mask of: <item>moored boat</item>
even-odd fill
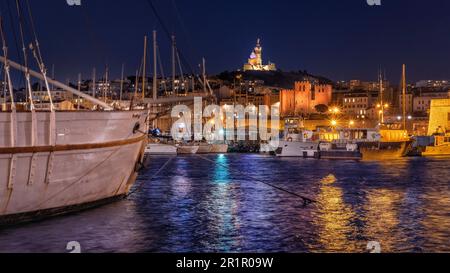
[[[314,132],[302,129],[302,122],[299,118],[296,123],[286,123],[285,128],[284,135],[284,139],[280,142],[279,147],[276,152],[276,157],[292,157],[315,158],[319,158],[319,141],[313,139],[314,137]]]
[[[211,152],[213,148],[214,147],[210,144],[206,143],[201,143],[193,145],[198,147],[197,154],[207,154],[211,153]]]
[[[259,152],[262,154],[269,154],[273,152],[276,152],[276,148],[274,151],[273,147],[266,142],[262,142],[261,141],[260,146]]]
[[[304,141],[306,142],[292,141],[280,141],[280,147],[277,151],[276,155],[279,157],[293,157],[314,158],[319,158],[319,142]]]
[[[177,155],[177,147],[173,145],[157,143],[151,143],[147,145],[145,152],[146,155]]]
[[[228,153],[229,145],[227,144],[212,144],[212,146],[211,153],[216,154],[224,154]]]
[[[10,128],[0,133],[0,181],[4,183],[0,190],[0,225],[13,224],[41,219],[45,217],[67,213],[105,203],[126,196],[136,179],[143,157],[148,137],[141,130],[145,131],[147,111],[114,111],[20,112],[0,112],[0,128]]]
[[[359,146],[360,151],[363,157],[363,160],[386,160],[399,158],[404,157],[408,154],[410,148],[412,143],[411,139],[409,138],[406,130],[394,129],[383,129],[375,133],[377,139],[370,141],[358,140],[357,142]]]
[[[148,130],[147,119],[149,112],[144,105],[137,111],[132,103],[127,110],[116,110],[104,100],[100,100],[47,77],[47,72],[40,51],[37,39],[29,45],[40,72],[32,70],[26,61],[21,65],[9,59],[3,23],[0,25],[3,48],[3,55],[0,60],[5,77],[5,90],[9,101],[5,98],[0,116],[0,191],[0,226],[38,220],[51,216],[59,215],[103,204],[126,196],[136,180],[139,170],[142,165]],[[53,101],[50,85],[73,94],[78,99],[74,101],[81,110],[61,111]],[[31,77],[42,81],[48,94],[48,110],[39,110],[37,103],[32,96]],[[11,73],[11,68],[23,73],[25,80],[26,103],[20,104],[16,103]],[[23,33],[21,34],[25,60],[27,55],[25,49]]]
[[[435,135],[434,138],[434,145],[425,147],[425,151],[421,155],[427,157],[430,156],[449,156],[450,154],[450,134],[446,133],[448,134]]]
[[[347,143],[340,143],[342,144],[334,143],[322,143],[319,145],[320,155],[320,159],[326,159],[349,160],[358,160],[362,159],[362,155],[357,144]]]
[[[177,147],[177,153],[180,155],[190,155],[197,154],[200,147],[199,146],[191,145],[181,145]]]

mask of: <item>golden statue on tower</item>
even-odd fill
[[[276,65],[270,62],[269,63],[268,65],[263,65],[262,56],[262,49],[260,40],[258,37],[256,46],[252,52],[250,57],[248,60],[248,64],[247,62],[244,66],[244,71],[276,71]]]

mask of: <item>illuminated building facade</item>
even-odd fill
[[[450,99],[436,99],[431,101],[431,106],[429,126],[429,130],[428,135],[431,135],[435,133],[446,133],[450,132]]]
[[[276,65],[272,63],[268,62],[270,63],[266,65],[263,64],[262,55],[262,50],[263,50],[261,46],[260,39],[257,40],[257,44],[256,46],[252,52],[250,58],[248,59],[248,63],[245,64],[243,70],[246,71],[276,71]]]
[[[315,113],[316,111],[315,107],[319,105],[330,105],[332,100],[332,85],[325,85],[315,84],[309,81],[302,81],[300,82],[296,82],[293,90],[280,90],[280,110],[282,116],[294,116],[300,114],[306,114]]]

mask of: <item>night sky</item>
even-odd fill
[[[306,70],[311,73],[325,76],[333,80],[348,80],[352,79],[375,80],[379,67],[385,68],[388,79],[394,83],[400,83],[401,63],[408,64],[408,78],[410,82],[422,79],[450,79],[450,0],[382,0],[382,7],[367,6],[366,0],[272,0],[152,0],[168,28],[177,35],[179,49],[197,71],[202,55],[207,58],[209,74],[241,68],[248,57],[258,37],[262,39],[264,62],[273,61],[281,70]],[[150,35],[153,29],[158,30],[162,57],[165,61],[165,74],[170,75],[170,44],[165,33],[146,0],[82,0],[82,7],[69,7],[65,0],[30,0],[45,60],[48,66],[55,65],[57,79],[63,81],[76,79],[80,71],[84,78],[89,78],[94,65],[101,74],[108,63],[113,77],[119,77],[121,64],[125,61],[128,74],[133,74],[139,66],[143,51],[143,35]],[[2,14],[6,14],[5,1],[15,4],[13,0],[2,0]],[[6,31],[11,35],[10,25],[6,23]]]

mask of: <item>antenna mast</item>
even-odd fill
[[[380,93],[380,99],[381,109],[380,118],[381,124],[384,124],[384,109],[385,111],[384,102],[384,91],[383,82],[383,78],[381,70],[380,71],[379,77]]]
[[[93,70],[93,74],[92,87],[92,97],[95,98],[96,96],[96,69],[94,66]]]
[[[178,91],[175,86],[176,76],[176,40],[175,35],[172,35],[172,86],[173,92],[177,95],[178,95]]]
[[[203,80],[204,92],[206,95],[207,91],[206,78],[206,61],[204,57],[202,60],[202,70]]]
[[[119,104],[123,103],[122,102],[123,91],[124,83],[124,74],[125,64],[122,64],[121,76],[120,91],[119,100]]]
[[[407,65],[403,64],[402,71],[402,87],[403,105],[403,126],[404,130],[407,130],[406,116],[407,112],[406,103],[406,93],[407,89],[406,82],[406,66]]]
[[[153,77],[153,100],[156,101],[157,99],[157,85],[158,87],[157,80],[158,80],[157,75],[157,49],[158,51],[157,44],[157,33],[155,29],[153,32],[153,51],[154,63],[153,72],[154,70]]]
[[[142,97],[143,101],[145,99],[146,77],[146,67],[147,49],[147,36],[145,36],[144,39],[144,51],[143,68],[143,75],[142,92]]]

